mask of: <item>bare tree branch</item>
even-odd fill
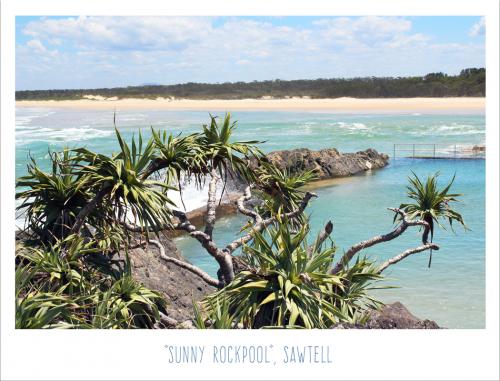
[[[256,222],[252,227],[250,232],[227,245],[224,251],[231,253],[238,248],[252,240],[254,234],[261,231],[275,221],[277,217],[270,217],[264,220],[261,219],[260,222]],[[305,209],[312,197],[317,197],[316,193],[306,192],[299,206],[299,208],[291,212],[284,214],[283,216],[290,219],[296,217],[302,213]]]
[[[244,202],[251,198],[250,186],[246,189],[244,195],[238,199],[238,209],[244,214],[253,218],[255,222],[251,232],[230,244],[223,250],[219,249],[211,236],[215,221],[215,197],[216,173],[212,173],[212,180],[209,188],[212,188],[213,192],[209,192],[209,201],[207,205],[207,209],[209,216],[207,218],[207,224],[212,226],[204,232],[197,229],[188,219],[186,213],[178,210],[172,210],[173,215],[180,221],[172,227],[178,230],[183,230],[199,241],[202,246],[218,263],[220,268],[218,274],[219,280],[216,280],[195,266],[177,259],[166,256],[163,247],[160,242],[153,240],[148,241],[157,246],[160,251],[160,257],[164,260],[168,262],[174,263],[199,276],[209,284],[220,288],[234,279],[234,266],[232,252],[242,245],[250,241],[253,237],[253,233],[260,231],[275,221],[277,217],[271,217],[267,219],[263,220],[259,214],[245,207]],[[318,197],[313,193],[307,191],[297,210],[284,214],[285,218],[294,218],[304,211],[311,198]],[[124,226],[132,231],[142,231],[140,227],[125,223]]]
[[[251,191],[251,187],[247,186],[244,191],[244,193],[237,201],[237,207],[238,211],[244,215],[245,215],[252,218],[256,224],[262,222],[262,217],[258,213],[253,210],[249,209],[245,207],[244,202],[248,201],[252,198]]]
[[[331,274],[336,274],[353,258],[355,254],[364,249],[373,246],[382,242],[386,242],[394,239],[401,235],[409,226],[422,226],[427,227],[428,225],[425,221],[417,220],[416,221],[408,220],[406,213],[398,208],[387,208],[390,210],[398,214],[402,217],[401,223],[392,231],[386,234],[373,237],[367,240],[357,243],[347,250],[343,256],[331,270]]]
[[[179,325],[179,322],[176,320],[166,315],[160,311],[159,310],[160,319],[160,323],[162,323],[165,327],[170,328],[174,328]],[[155,330],[156,329],[160,329],[161,328],[158,323],[154,325]]]
[[[308,256],[311,257],[312,253],[317,252],[320,250],[325,240],[329,237],[333,230],[333,223],[329,220],[323,229],[318,236],[318,237],[314,245],[309,246],[308,251]]]
[[[220,268],[219,275],[219,287],[220,287],[231,282],[234,277],[234,271],[231,252],[220,250],[212,239],[207,233],[197,230],[195,226],[191,224],[184,212],[178,211],[173,211],[174,215],[181,221],[174,227],[177,229],[186,231],[194,238],[198,240],[202,246],[218,263]]]
[[[224,256],[221,251],[220,251],[209,235],[203,232],[198,230],[195,226],[191,224],[184,212],[175,210],[173,211],[174,215],[178,218],[180,222],[173,227],[178,230],[183,230],[190,234],[193,238],[197,239],[206,250],[211,255],[216,258]]]
[[[439,250],[439,246],[433,243],[428,243],[421,246],[415,248],[409,249],[398,255],[390,259],[385,262],[379,267],[378,271],[379,275],[382,272],[388,267],[392,265],[397,263],[407,257],[413,254],[418,253],[429,250]]]
[[[215,169],[212,169],[211,174],[211,179],[209,185],[208,193],[207,210],[205,232],[211,239],[216,219],[216,193],[217,183],[219,178],[217,174]]]
[[[217,279],[213,278],[205,272],[199,268],[193,265],[175,258],[170,257],[166,255],[165,250],[163,246],[159,241],[155,240],[149,240],[149,242],[158,248],[160,253],[160,258],[166,262],[173,263],[180,267],[185,269],[198,276],[202,279],[208,284],[215,287],[220,287],[221,285]]]

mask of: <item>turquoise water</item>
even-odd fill
[[[375,294],[385,302],[401,301],[417,316],[431,319],[448,328],[484,328],[484,255],[485,251],[484,160],[422,160],[398,159],[385,169],[350,178],[335,185],[324,186],[315,190],[319,197],[313,201],[308,209],[310,215],[311,229],[315,235],[329,219],[334,222],[333,238],[339,250],[339,255],[353,244],[392,229],[392,214],[385,208],[399,206],[405,199],[406,178],[412,169],[421,177],[440,170],[442,184],[456,173],[455,190],[464,194],[463,201],[457,208],[463,215],[470,230],[466,232],[460,227],[455,227],[455,234],[449,230],[436,230],[434,241],[442,248],[433,254],[432,268],[427,268],[428,253],[416,254],[389,268],[384,273],[389,279],[385,283],[399,288],[379,291]],[[362,253],[379,263],[409,248],[419,246],[421,235],[417,229],[409,229],[399,239],[372,247]],[[213,261],[200,247],[198,243],[187,237],[177,239],[176,244],[192,263],[197,263],[215,276],[217,268]],[[239,216],[222,218],[216,226],[215,239],[220,245],[228,243],[237,237],[238,229],[245,220]]]
[[[334,147],[344,151],[356,151],[372,147],[391,155],[394,143],[437,143],[445,146],[483,144],[485,137],[485,120],[483,115],[430,115],[410,114],[388,115],[366,115],[288,112],[234,112],[233,119],[238,121],[237,139],[266,141],[260,147],[265,151],[306,147],[312,149],[329,148]],[[57,150],[67,146],[71,147],[83,145],[103,153],[109,153],[118,148],[113,129],[113,110],[107,111],[31,108],[17,108],[16,113],[16,176],[24,174],[26,159],[28,152],[43,165],[47,163],[47,151],[49,147]],[[209,112],[191,111],[142,110],[134,111],[127,110],[117,112],[117,125],[125,137],[129,138],[141,128],[144,136],[150,136],[150,126],[167,130],[175,134],[199,131],[201,125],[209,120]]]
[[[390,278],[386,283],[400,288],[380,291],[376,295],[385,301],[401,301],[417,316],[436,320],[440,325],[451,328],[485,328],[485,291],[484,274],[485,252],[485,162],[481,160],[421,160],[397,159],[384,169],[326,184],[315,190],[319,196],[308,209],[313,231],[319,230],[329,218],[335,222],[333,237],[340,251],[359,241],[390,230],[392,226],[392,216],[385,208],[400,205],[405,199],[406,178],[412,170],[421,176],[440,171],[442,184],[457,174],[454,190],[464,194],[463,201],[458,207],[472,231],[465,232],[458,226],[456,232],[437,230],[435,240],[442,249],[434,254],[432,269],[427,269],[428,253],[417,254],[390,268],[385,274]],[[234,117],[240,121],[236,138],[244,140],[267,140],[261,147],[266,151],[304,147],[313,149],[335,147],[343,151],[355,151],[372,147],[383,152],[392,153],[393,143],[439,143],[445,146],[482,144],[485,140],[485,121],[483,115],[423,115],[417,114],[381,115],[335,115],[322,113],[260,112],[234,112]],[[28,152],[45,168],[48,164],[48,149],[60,149],[66,146],[85,146],[99,152],[110,153],[117,148],[112,129],[113,112],[23,108],[16,111],[16,176],[24,175]],[[141,127],[153,126],[177,133],[198,131],[201,124],[208,120],[208,112],[143,111],[123,111],[117,114],[117,125],[127,138]],[[387,244],[376,246],[364,252],[374,260],[381,261],[411,247],[418,246],[420,237],[417,230],[409,230],[399,239]],[[177,245],[191,262],[214,274],[216,269],[213,260],[191,239],[182,237],[177,240]],[[244,220],[239,215],[220,219],[216,225],[215,238],[219,244],[231,242]],[[143,128],[144,135],[149,135],[148,128]]]

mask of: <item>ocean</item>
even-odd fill
[[[457,174],[452,190],[464,195],[457,208],[462,214],[470,230],[466,232],[457,225],[454,232],[437,228],[434,240],[442,248],[434,253],[432,267],[427,269],[428,253],[417,254],[393,266],[384,273],[387,277],[384,283],[398,288],[376,291],[376,296],[386,302],[401,301],[416,316],[433,320],[446,328],[485,328],[485,161],[472,159],[410,159],[398,157],[391,160],[388,167],[353,177],[321,183],[315,190],[319,197],[308,208],[313,233],[317,232],[328,219],[334,222],[333,238],[340,254],[352,244],[377,234],[388,232],[393,227],[391,214],[385,208],[398,206],[405,201],[405,185],[412,170],[422,177],[440,171],[440,183],[444,184]],[[298,148],[318,149],[335,147],[341,151],[350,152],[372,148],[392,155],[394,143],[436,144],[448,151],[456,147],[485,144],[485,115],[407,114],[332,114],[321,112],[242,111],[233,113],[233,120],[239,120],[235,140],[263,140],[261,147],[264,151]],[[23,108],[16,108],[16,177],[24,175],[29,155],[44,169],[49,169],[48,151],[83,146],[101,153],[110,153],[118,149],[113,128],[113,111],[46,108]],[[209,121],[208,112],[155,110],[117,111],[116,118],[117,126],[127,139],[141,131],[144,137],[150,136],[150,127],[164,129],[175,134],[199,131],[201,125]],[[403,236],[392,242],[375,246],[363,253],[372,259],[380,262],[420,243],[420,236],[417,229],[409,229]],[[187,237],[179,237],[176,243],[186,258],[212,274],[216,272],[216,264],[195,241]],[[218,220],[215,232],[216,241],[221,245],[234,239],[244,220],[241,216],[227,216]],[[192,189],[187,191],[191,207],[199,206],[205,197]]]

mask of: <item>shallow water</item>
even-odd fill
[[[437,230],[435,240],[442,248],[433,255],[432,269],[427,269],[428,253],[417,254],[390,268],[386,273],[391,279],[386,283],[400,288],[380,291],[376,294],[385,301],[401,301],[417,316],[436,320],[440,325],[451,328],[483,328],[485,309],[484,259],[485,248],[484,217],[485,195],[484,186],[485,164],[483,160],[422,160],[396,159],[387,168],[331,183],[325,182],[316,191],[320,197],[308,207],[313,231],[319,230],[329,218],[335,223],[333,237],[340,251],[361,240],[392,229],[392,216],[385,208],[400,205],[405,199],[406,178],[412,170],[422,176],[441,171],[441,184],[448,180],[456,173],[457,177],[453,190],[464,194],[463,201],[457,208],[463,215],[471,231],[464,232],[460,227],[456,227],[456,235],[450,231]],[[312,149],[335,147],[342,151],[356,151],[371,147],[390,154],[394,143],[437,143],[445,146],[483,144],[485,139],[485,121],[483,115],[424,115],[416,114],[380,115],[337,115],[322,113],[273,112],[234,112],[232,116],[240,121],[236,138],[243,140],[266,140],[261,147],[266,151],[304,147]],[[112,123],[113,111],[38,109],[19,108],[16,112],[16,177],[24,174],[29,153],[45,168],[49,167],[47,151],[83,145],[98,152],[109,153],[117,149]],[[149,136],[149,125],[175,133],[198,131],[201,124],[208,121],[208,113],[188,111],[141,111],[118,111],[116,123],[127,139],[141,127],[145,136]],[[420,243],[418,230],[409,230],[398,240],[366,250],[366,254],[378,262]],[[184,255],[195,264],[214,274],[215,270],[214,262],[192,239],[181,237],[176,241]],[[244,221],[240,216],[221,218],[216,225],[215,238],[220,244],[232,241]]]

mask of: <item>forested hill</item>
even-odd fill
[[[204,83],[188,83],[173,85],[150,85],[113,88],[55,90],[29,90],[16,92],[16,100],[47,100],[80,99],[85,95],[125,98],[146,98],[169,97],[193,99],[233,99],[260,98],[266,96],[278,98],[307,96],[313,98],[330,98],[345,97],[368,98],[423,97],[460,97],[464,96],[485,97],[485,68],[471,68],[462,70],[458,76],[451,76],[441,73],[431,73],[424,76],[414,77],[372,77],[340,79],[292,80],[277,80],[210,84]]]

